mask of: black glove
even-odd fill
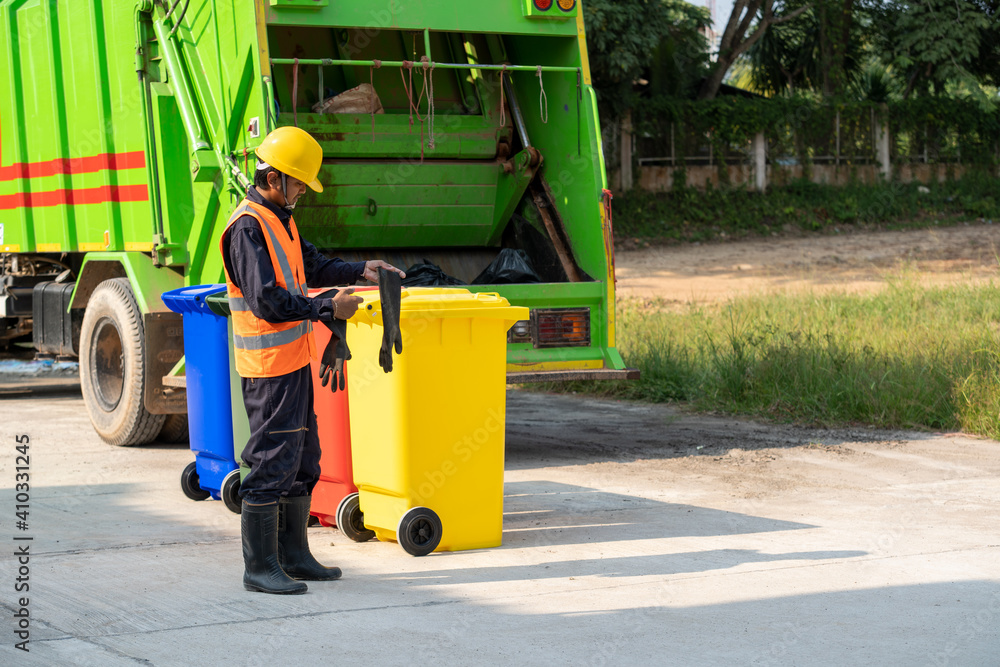
[[[332,322],[323,322],[331,331],[331,337],[321,357],[319,375],[321,382],[321,386],[326,387],[329,383],[333,392],[346,389],[346,381],[343,366],[345,361],[351,359],[351,354],[346,342],[346,320],[336,320]]]
[[[380,268],[378,272],[379,291],[382,310],[383,339],[379,357],[380,365],[386,373],[391,372],[393,364],[392,349],[395,348],[396,355],[402,353],[402,340],[400,326],[401,279],[398,273]]]
[[[329,383],[333,392],[346,389],[346,381],[343,368],[344,361],[351,359],[351,354],[346,342],[346,321],[335,319],[331,321],[322,323],[331,331],[331,337],[321,357],[319,375],[321,386],[326,387]],[[339,290],[331,289],[314,298],[327,298],[331,299],[337,294]]]

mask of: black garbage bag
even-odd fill
[[[487,268],[474,280],[472,284],[497,284],[538,283],[542,281],[533,268],[531,261],[526,252],[520,249],[504,248]]]
[[[406,276],[401,282],[401,287],[426,286],[443,286],[466,285],[466,283],[445,273],[440,267],[432,263],[428,260],[424,258],[423,263],[416,264],[405,270]]]

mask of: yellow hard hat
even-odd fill
[[[259,159],[281,172],[304,182],[314,191],[318,193],[323,192],[323,187],[317,178],[322,164],[323,154],[321,146],[308,132],[293,126],[278,127],[268,134],[255,152]]]

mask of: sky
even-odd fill
[[[733,0],[716,0],[714,22],[715,30],[721,34],[732,10],[733,6]],[[700,4],[704,6],[708,6],[707,0],[692,0],[696,4]]]

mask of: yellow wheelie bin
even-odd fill
[[[394,356],[392,373],[385,373],[377,361],[383,335],[381,302],[377,291],[358,294],[365,299],[348,325],[348,342],[351,349],[349,395],[354,480],[359,490],[356,502],[343,502],[342,509],[362,513],[364,526],[373,531],[380,540],[396,540],[410,555],[500,546],[502,534],[507,330],[517,321],[529,318],[528,308],[512,306],[496,293],[475,293],[459,288],[403,288],[400,309],[402,353]]]

